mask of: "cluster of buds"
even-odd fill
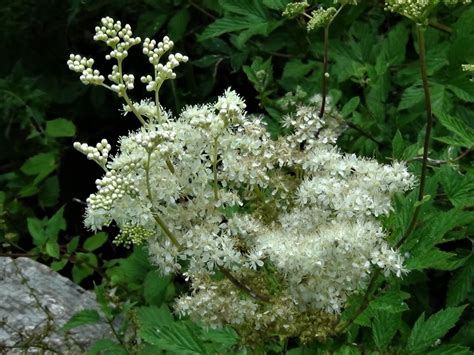
[[[431,12],[442,1],[438,0],[432,1],[422,0],[385,0],[385,10],[397,13],[410,19],[420,24],[426,23],[427,19]],[[463,5],[467,5],[471,3],[471,0],[443,0],[442,2],[448,6],[454,6],[459,4]]]
[[[80,79],[83,84],[102,85],[105,79],[104,76],[100,74],[98,70],[92,68],[94,61],[92,58],[86,58],[79,55],[70,54],[69,59],[67,62],[69,69],[75,72],[81,73]]]
[[[111,146],[106,139],[102,139],[101,142],[97,143],[95,147],[90,146],[86,143],[74,142],[73,147],[80,152],[86,155],[88,159],[97,162],[102,168],[106,169],[106,164],[108,160],[108,156],[111,149]]]
[[[304,2],[297,2],[289,3],[286,7],[282,14],[284,16],[290,18],[294,18],[305,13],[306,8],[310,7],[307,1],[302,1]]]
[[[129,225],[127,224],[120,227],[120,233],[116,236],[113,242],[116,245],[122,245],[128,249],[131,245],[141,245],[147,240],[153,237],[155,233],[142,227],[138,225]]]
[[[318,28],[322,28],[328,26],[336,15],[337,11],[334,7],[331,7],[327,9],[322,9],[313,10],[311,14],[311,19],[308,21],[307,26],[307,31],[309,32],[314,30]]]
[[[101,18],[101,26],[96,26],[94,40],[105,42],[112,50],[106,57],[107,61],[115,57],[119,61],[123,60],[124,58],[128,56],[128,49],[133,46],[140,43],[141,39],[138,37],[133,37],[130,25],[126,24],[123,28],[120,21],[115,21],[109,17]]]
[[[151,75],[141,77],[141,81],[146,84],[147,91],[158,91],[165,80],[170,79],[175,79],[176,75],[172,70],[182,62],[188,62],[188,57],[179,53],[168,55],[168,62],[164,65],[159,63],[162,55],[173,48],[174,44],[166,35],[161,42],[157,42],[148,38],[145,39],[143,45],[143,53],[148,56],[150,62],[154,67],[155,75],[154,79]]]
[[[474,72],[474,65],[470,64],[463,64],[462,66],[462,70],[465,71],[470,72]],[[474,78],[472,78],[471,81],[474,81]]]
[[[71,54],[67,63],[70,70],[81,73],[80,80],[85,84],[100,85],[116,93],[119,97],[123,97],[127,104],[127,111],[133,111],[143,125],[146,123],[140,113],[135,109],[135,105],[127,95],[127,91],[134,89],[135,78],[133,74],[124,74],[122,61],[128,56],[128,50],[133,46],[141,43],[141,37],[134,37],[130,25],[122,26],[121,22],[108,17],[101,18],[101,24],[95,27],[95,31],[94,40],[98,41],[105,42],[107,46],[111,47],[111,51],[105,57],[107,60],[116,59],[118,64],[112,66],[112,72],[106,77],[110,80],[111,84],[104,84],[105,77],[97,70],[93,68],[94,60],[91,58],[85,58],[76,54]],[[153,67],[154,76],[150,75],[142,76],[141,80],[146,86],[147,91],[151,92],[155,91],[155,109],[152,113],[148,108],[145,116],[151,119],[160,119],[162,115],[160,106],[158,93],[164,81],[168,79],[175,79],[176,75],[173,69],[182,63],[188,61],[188,57],[179,53],[169,55],[168,60],[164,65],[159,63],[162,55],[173,48],[174,44],[166,35],[161,42],[157,43],[155,40],[145,39],[143,45],[143,52],[148,58]]]
[[[95,181],[98,192],[95,194],[90,195],[86,201],[91,208],[98,210],[102,209],[107,211],[111,209],[115,201],[127,195],[135,195],[139,193],[138,189],[135,187],[131,178],[118,175],[115,170],[112,170],[107,172],[103,178]]]

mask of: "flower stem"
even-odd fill
[[[327,96],[329,77],[328,69],[329,63],[328,57],[329,45],[329,28],[332,22],[337,16],[341,11],[344,8],[345,4],[342,4],[334,15],[331,20],[324,28],[324,42],[323,65],[323,69],[322,88],[321,93],[322,97],[321,106],[319,114],[320,119],[324,115],[327,98]]]
[[[319,114],[319,117],[322,117],[324,115],[326,103],[327,94],[328,80],[328,61],[329,39],[329,28],[330,24],[328,24],[328,25],[324,27],[324,43],[323,66],[323,71],[322,86],[321,93],[322,97],[321,106]]]
[[[212,157],[213,177],[213,186],[214,198],[216,202],[217,202],[219,198],[218,189],[217,165],[217,160],[218,156],[217,146],[218,142],[217,137],[214,138]]]
[[[423,201],[426,183],[428,160],[428,153],[429,149],[431,132],[433,123],[431,99],[428,80],[426,61],[426,52],[424,34],[424,29],[421,24],[417,24],[417,31],[419,55],[419,59],[420,71],[423,85],[427,120],[424,141],[422,164],[419,191],[417,201],[419,202]],[[381,273],[380,269],[375,271],[370,280],[366,291],[364,295],[362,303],[358,309],[350,319],[337,328],[340,333],[341,332],[347,329],[368,306],[370,302],[371,295],[373,291],[372,289]],[[420,202],[415,209],[410,223],[407,229],[395,247],[398,248],[403,244],[413,231],[416,225],[422,206]]]
[[[156,222],[175,247],[179,250],[182,250],[183,248],[173,233],[168,227],[159,214],[153,211],[153,201],[149,174],[151,162],[151,152],[148,152],[147,159],[145,165],[145,176],[147,192],[148,198],[152,206],[151,208],[153,217]],[[248,294],[253,298],[259,301],[266,302],[270,301],[268,297],[260,294],[244,284],[239,281],[236,277],[232,275],[230,271],[221,266],[217,266],[222,273],[234,286]]]
[[[424,29],[421,24],[416,24],[417,31],[419,55],[419,59],[420,71],[423,85],[426,113],[427,120],[424,141],[422,163],[419,191],[417,201],[419,202],[423,201],[425,190],[428,161],[428,156],[430,143],[430,139],[433,122],[431,98],[429,87],[425,54],[426,52],[424,34]],[[399,241],[396,245],[396,248],[400,247],[406,240],[414,230],[422,207],[420,202],[416,207],[409,225],[407,229]]]

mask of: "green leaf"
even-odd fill
[[[467,347],[460,345],[455,344],[451,345],[442,345],[437,347],[433,350],[430,351],[425,354],[429,355],[472,355],[472,352],[469,347]]]
[[[45,180],[41,187],[39,191],[38,196],[40,204],[44,207],[52,207],[58,203],[59,195],[60,191],[59,190],[59,180],[57,175],[53,175]]]
[[[401,320],[401,313],[391,313],[383,311],[374,311],[374,318],[372,322],[372,335],[375,343],[377,347],[383,349],[387,347],[399,328]]]
[[[136,310],[137,318],[140,329],[151,328],[155,328],[165,326],[170,326],[174,321],[173,315],[166,304],[162,304],[161,307],[154,306],[144,307],[140,307]]]
[[[96,310],[90,309],[85,309],[73,315],[62,328],[63,332],[83,325],[90,324],[95,324],[101,321],[100,316]]]
[[[25,174],[29,176],[36,176],[34,182],[37,183],[47,177],[50,173],[56,169],[56,156],[52,153],[41,153],[31,157],[21,166],[20,170]]]
[[[238,344],[239,340],[239,336],[232,328],[228,327],[223,328],[215,329],[210,328],[206,330],[204,330],[201,336],[202,339],[219,344],[223,348],[227,348],[232,346]]]
[[[93,251],[97,249],[103,245],[107,240],[108,236],[106,232],[99,232],[85,240],[83,246],[85,250],[89,251]]]
[[[210,38],[217,37],[223,34],[231,32],[241,31],[255,25],[259,25],[261,20],[257,17],[252,17],[247,19],[239,17],[227,17],[218,19],[209,25],[202,33],[199,37],[199,41],[203,41]]]
[[[237,14],[245,16],[252,16],[258,17],[263,19],[267,17],[267,13],[260,3],[252,0],[219,0],[219,5],[225,10]]]
[[[397,129],[397,131],[392,140],[392,158],[401,160],[403,157],[403,153],[406,147],[406,144],[402,136],[401,132]]]
[[[90,346],[87,351],[87,355],[126,355],[130,353],[124,348],[120,345],[109,339],[100,339]]]
[[[57,272],[63,269],[67,264],[69,260],[66,258],[64,258],[58,261],[53,261],[50,266],[52,270],[56,271]]]
[[[67,247],[67,253],[72,254],[77,248],[79,244],[79,236],[74,236],[68,244]]]
[[[56,241],[48,240],[46,243],[46,253],[50,256],[54,258],[59,258],[60,256],[60,250],[59,245]]]
[[[187,7],[183,7],[175,13],[168,23],[168,33],[170,37],[176,42],[180,41],[183,37],[185,33],[190,19],[190,15],[189,11]]]
[[[186,321],[181,321],[179,322],[175,322],[168,326],[163,326],[156,328],[146,328],[139,331],[139,334],[145,342],[161,347],[164,350],[185,355],[198,354],[207,354],[206,349],[201,341],[199,337],[199,330],[196,325]]]
[[[408,338],[407,349],[410,353],[419,353],[427,349],[438,339],[442,338],[456,323],[459,319],[465,308],[465,306],[460,306],[462,307],[448,308],[440,311],[433,315],[425,321],[425,317],[424,312],[417,320]]]
[[[51,120],[46,122],[46,127],[45,134],[50,137],[70,137],[74,136],[76,132],[76,128],[74,124],[69,120],[62,118]]]
[[[403,301],[410,298],[410,294],[396,289],[392,289],[370,302],[370,309],[373,310],[390,313],[399,313],[409,309],[405,302]]]
[[[445,165],[440,168],[440,182],[450,201],[455,207],[464,208],[474,206],[474,176],[464,175],[452,167],[447,165]]]
[[[64,207],[61,207],[48,221],[46,225],[46,234],[49,240],[56,241],[58,237],[59,231],[67,229],[66,228],[66,222],[63,216],[64,211]]]
[[[316,66],[314,61],[310,61],[309,63],[303,63],[301,59],[292,59],[286,63],[284,68],[280,82],[283,87],[288,90],[295,89],[296,85],[300,84],[304,77],[312,71]]]
[[[285,9],[287,5],[291,0],[263,0],[262,3],[267,7],[271,9],[280,11],[281,12]]]
[[[430,268],[434,269],[443,270],[453,270],[457,268],[466,261],[458,258],[457,254],[450,252],[441,251],[440,249],[436,248],[432,248],[423,251],[419,254],[408,259],[406,263],[406,267],[411,270],[421,270]]]
[[[474,146],[474,129],[470,127],[464,122],[460,119],[445,113],[437,111],[435,114],[440,123],[456,135],[458,139],[459,139],[463,142],[464,146],[469,148]]]
[[[423,89],[421,82],[417,82],[406,89],[404,91],[400,102],[398,106],[398,110],[408,109],[422,102],[424,98]]]
[[[161,276],[157,271],[151,270],[146,276],[144,281],[143,294],[145,299],[147,303],[151,305],[155,305],[160,306],[165,300],[165,296],[168,285],[172,280],[172,277],[168,275],[166,276]]]
[[[345,104],[341,110],[341,115],[345,118],[346,118],[356,110],[360,103],[360,99],[358,96],[354,96],[356,97],[353,97]]]
[[[390,65],[397,65],[402,63],[405,58],[406,48],[409,36],[409,31],[405,23],[401,22],[392,28],[388,34],[387,39],[383,41],[382,48],[379,55],[383,56],[384,60]]]
[[[47,236],[44,230],[42,221],[36,218],[27,218],[27,227],[29,232],[33,239],[33,243],[37,246],[41,246],[44,245],[47,239]]]
[[[463,302],[467,297],[469,293],[473,290],[474,286],[474,257],[471,255],[469,259],[466,263],[461,269],[457,270],[451,279],[448,284],[448,288],[446,304],[449,306],[456,306]]]
[[[79,283],[85,278],[93,274],[96,267],[97,269],[98,262],[97,257],[92,253],[79,253],[79,252],[74,255],[76,256],[75,263],[72,269],[72,275],[74,283]]]

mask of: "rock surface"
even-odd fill
[[[86,309],[99,309],[93,293],[85,290],[46,266],[28,258],[20,258],[0,257],[0,354],[30,354],[39,353],[82,354],[86,352],[87,347],[99,339],[110,338],[109,327],[105,324],[87,325],[72,329],[67,334],[60,329],[76,312]]]

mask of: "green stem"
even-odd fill
[[[149,200],[152,205],[152,216],[163,231],[177,249],[179,250],[183,247],[181,245],[166,224],[156,212],[153,212],[153,200],[150,181],[150,174],[149,176],[151,161],[151,152],[148,152],[147,156],[147,160],[145,166],[145,177],[147,192],[147,196]]]
[[[322,91],[321,96],[322,94],[322,100],[319,115],[320,119],[324,115],[327,98],[328,85],[329,79],[328,67],[329,63],[328,57],[329,45],[329,28],[334,19],[336,18],[343,8],[344,8],[345,4],[342,4],[336,12],[328,24],[324,28],[324,43],[323,66],[323,70]]]
[[[423,84],[424,96],[427,120],[424,140],[422,164],[419,191],[417,201],[419,202],[423,201],[425,191],[427,172],[429,147],[430,145],[430,139],[433,122],[431,101],[426,62],[426,52],[424,34],[424,29],[421,24],[417,24],[418,47],[419,51],[419,58],[420,72]],[[414,230],[422,207],[421,202],[416,207],[409,225],[407,229],[395,247],[398,248],[402,245]]]
[[[126,103],[127,104],[143,126],[147,124],[139,112],[134,108],[133,104],[128,96],[125,88],[122,93],[120,93],[124,99]],[[118,60],[118,70],[120,75],[119,76],[120,80],[119,81],[120,84],[124,84],[123,83],[122,60]]]
[[[420,71],[423,84],[427,120],[424,141],[422,165],[418,197],[417,201],[420,202],[423,200],[425,191],[427,171],[428,161],[428,153],[429,149],[431,132],[433,123],[432,110],[427,71],[426,60],[426,52],[423,28],[420,24],[417,24],[417,29],[419,56]],[[372,276],[368,286],[361,305],[351,318],[339,327],[337,330],[341,332],[347,329],[364,310],[368,307],[373,290],[372,289],[381,273],[379,268]],[[416,225],[421,209],[422,204],[418,204],[415,210],[410,223],[407,229],[395,247],[397,249],[403,244],[413,231]]]
[[[214,137],[212,157],[213,177],[213,186],[214,198],[216,202],[219,200],[218,188],[217,164],[218,152],[217,150],[218,148],[218,143],[217,136],[215,139]]]
[[[322,117],[324,115],[326,102],[327,91],[328,81],[328,61],[329,39],[329,23],[328,25],[324,27],[324,43],[323,66],[323,71],[322,86],[321,93],[322,97],[321,106],[319,114],[319,117]]]
[[[172,243],[178,250],[182,250],[182,246],[163,220],[156,212],[153,212],[153,201],[149,174],[151,162],[151,152],[148,152],[147,159],[145,165],[145,176],[148,198],[152,205],[152,215],[154,219],[159,226]],[[249,287],[243,284],[225,268],[218,266],[219,270],[223,273],[226,278],[239,289],[250,295],[253,298],[259,301],[265,302],[269,301],[268,297],[261,295],[257,292],[253,290]]]

